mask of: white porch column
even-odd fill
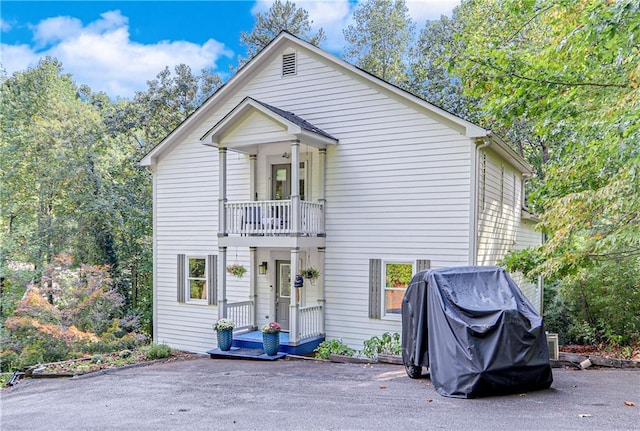
[[[252,311],[251,321],[252,326],[255,326],[257,319],[256,320],[257,298],[257,282],[258,276],[257,253],[257,247],[249,247],[250,255],[250,262],[251,268],[250,279],[250,283],[249,300],[253,302]]]
[[[326,208],[326,199],[325,195],[326,183],[326,158],[327,152],[326,148],[320,148],[319,151],[319,197],[318,201],[322,206],[322,211],[321,230],[323,237],[326,232],[326,224],[325,220]],[[324,248],[322,254],[324,257]],[[323,261],[321,264],[323,265]]]
[[[255,201],[257,200],[256,182],[257,174],[256,165],[257,167],[257,155],[253,154],[249,155],[250,165],[250,196],[251,196],[250,200]]]
[[[227,236],[226,215],[225,205],[227,200],[227,147],[219,147],[219,194],[218,225],[218,237]],[[224,270],[222,273],[226,273]]]
[[[299,335],[298,326],[301,288],[295,288],[294,286],[296,275],[300,273],[299,262],[299,247],[291,248],[291,282],[290,317],[290,327],[289,340],[295,346],[299,340]]]
[[[318,280],[319,285],[320,289],[318,301],[318,304],[322,306],[321,317],[321,324],[320,331],[324,336],[325,332],[325,321],[326,307],[325,290],[324,275],[326,270],[325,266],[326,254],[326,247],[320,247],[316,250],[318,251],[319,269],[320,274]]]
[[[218,316],[226,318],[227,316],[227,303],[226,280],[227,252],[227,247],[219,247],[218,272],[218,285],[220,289],[221,295],[221,299],[218,304],[219,309],[218,312]]]
[[[299,176],[300,158],[300,142],[294,139],[291,143],[291,220],[291,236],[300,236],[300,180]]]

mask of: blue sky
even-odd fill
[[[225,79],[229,76],[229,65],[237,65],[237,58],[246,54],[239,41],[241,31],[250,32],[253,27],[256,14],[268,10],[274,0],[234,1],[13,1],[2,0],[0,7],[0,27],[1,31],[0,60],[8,75],[35,65],[41,57],[49,55],[62,61],[65,72],[71,73],[76,84],[87,84],[95,91],[104,91],[111,97],[131,97],[137,91],[146,89],[146,82],[154,77],[166,66],[172,67],[185,62],[195,71],[210,66]],[[339,55],[345,45],[341,31],[351,23],[356,0],[297,0],[296,5],[307,10],[315,28],[323,27],[328,37],[322,48]],[[442,14],[449,14],[460,0],[407,0],[410,13],[420,30],[428,19],[437,19]]]

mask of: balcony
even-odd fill
[[[224,207],[224,237],[221,241],[221,245],[273,245],[292,245],[288,238],[295,238],[297,243],[303,242],[312,245],[320,246],[324,241],[325,230],[324,207],[323,203],[304,201],[299,201],[299,210],[295,212],[295,207],[291,200],[268,200],[266,201],[255,201],[225,202]]]

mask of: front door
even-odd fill
[[[276,262],[276,320],[281,326],[283,331],[289,331],[289,309],[291,298],[291,266],[290,261],[278,260]]]
[[[291,191],[291,164],[277,164],[272,166],[272,200],[286,200],[290,199]]]
[[[274,164],[272,167],[272,188],[271,199],[276,200],[288,200],[291,196],[291,164]],[[306,161],[301,161],[299,167],[299,191],[301,200],[305,200],[306,188]]]

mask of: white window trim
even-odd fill
[[[381,306],[380,315],[382,320],[386,320],[401,321],[402,317],[401,313],[386,313],[386,309],[385,296],[387,288],[386,285],[386,268],[387,264],[412,264],[412,275],[416,273],[417,269],[417,261],[414,259],[382,259],[381,264],[381,276],[380,280],[381,284],[380,295],[381,295],[380,306]]]
[[[190,280],[204,280],[204,290],[208,297],[208,282],[207,277],[209,268],[208,267],[208,260],[206,256],[196,255],[186,255],[185,260],[185,290],[186,288],[185,297],[185,301],[190,304],[208,305],[209,297],[202,299],[191,298],[190,293]],[[190,277],[189,270],[190,266],[189,263],[191,259],[201,259],[205,261],[204,278],[194,278]]]

